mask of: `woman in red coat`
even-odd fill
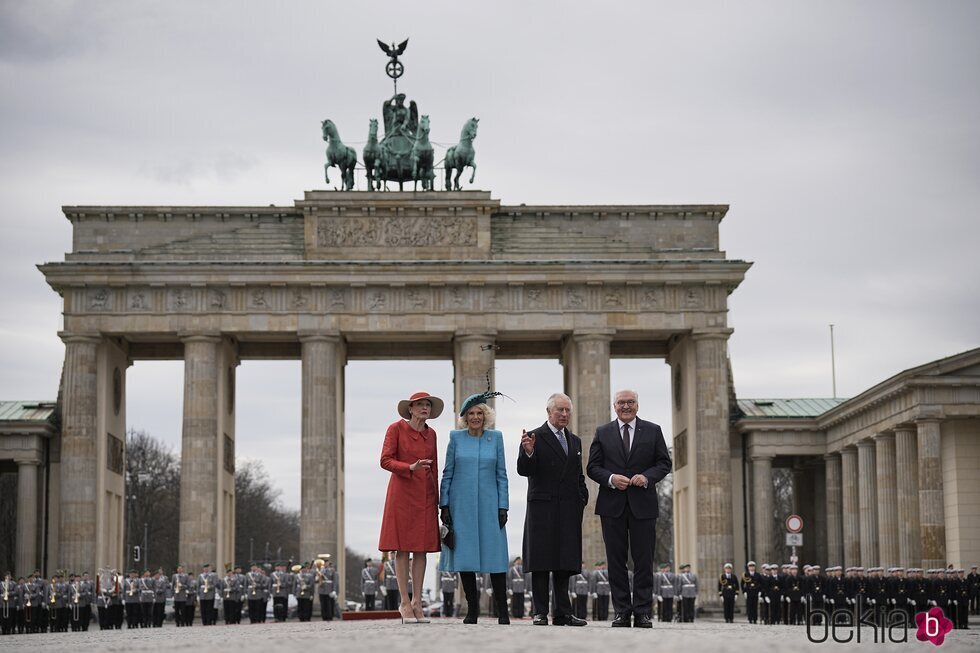
[[[403,419],[391,424],[387,429],[381,456],[381,467],[391,473],[385,505],[378,549],[385,552],[396,551],[396,572],[401,602],[399,609],[404,624],[406,619],[420,623],[429,623],[423,617],[421,598],[426,565],[426,553],[441,551],[438,521],[438,482],[436,433],[426,423],[426,419],[435,419],[441,414],[444,404],[442,400],[425,392],[417,392],[408,399],[398,402],[398,413]],[[415,592],[410,602],[408,589],[410,552],[412,555],[412,575]]]

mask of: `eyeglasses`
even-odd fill
[[[634,400],[621,400],[614,403],[618,407],[632,407],[638,403]]]

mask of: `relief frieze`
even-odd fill
[[[316,246],[321,248],[342,247],[417,247],[440,246],[476,246],[478,225],[477,218],[473,217],[454,216],[450,217],[374,218],[370,217],[360,218],[319,219],[316,229]]]

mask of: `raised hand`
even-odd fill
[[[534,433],[529,434],[526,430],[522,430],[521,444],[524,450],[527,455],[532,455],[534,452],[536,441],[536,437]]]

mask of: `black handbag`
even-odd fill
[[[448,549],[453,550],[455,545],[455,534],[452,526],[443,524],[440,528],[442,542]]]

